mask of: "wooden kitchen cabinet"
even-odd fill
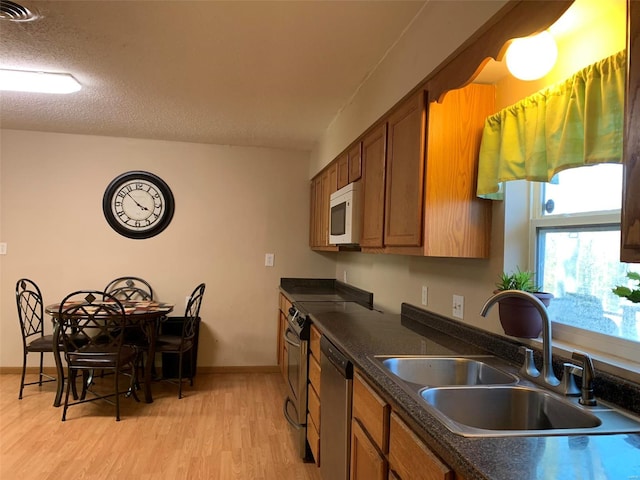
[[[322,200],[323,196],[323,182],[324,178],[322,174],[318,174],[311,182],[310,223],[311,221],[310,232],[310,247],[315,248],[320,247],[322,243],[323,221],[323,204]]]
[[[309,381],[307,393],[308,393],[307,424],[307,440],[314,458],[316,465],[320,467],[321,457],[320,446],[321,424],[321,406],[320,399],[321,385],[320,381],[321,375],[321,370],[320,363],[321,359],[320,342],[321,334],[317,328],[312,324],[310,328],[309,353]]]
[[[387,119],[388,131],[386,162],[384,230],[384,246],[420,247],[422,242],[424,174],[426,115],[426,92],[420,90],[394,110]]]
[[[400,480],[455,480],[455,473],[437,457],[410,429],[396,414],[392,412],[390,420],[389,467]]]
[[[336,160],[337,166],[337,188],[340,189],[348,185],[349,181],[349,158],[348,153],[344,153]]]
[[[356,370],[354,374],[353,387],[351,450],[351,480],[463,480],[461,476],[456,475],[454,471],[437,457],[430,449],[406,424],[397,414],[393,412],[391,407],[365,379],[362,373]]]
[[[492,202],[488,200],[477,198],[476,193],[478,156],[485,118],[495,112],[495,86],[471,84],[466,87],[448,92],[441,103],[431,103],[429,109],[429,122],[427,143],[424,242],[424,255],[442,257],[489,258]]]
[[[351,457],[350,480],[386,480],[388,469],[386,455],[388,451],[389,435],[389,419],[390,407],[367,383],[360,374],[355,372],[353,382],[352,419],[351,438]]]
[[[352,418],[358,420],[371,437],[374,443],[384,455],[388,452],[389,434],[389,423],[390,407],[364,379],[360,373],[354,373],[353,386]]]
[[[358,142],[337,158],[336,162],[337,166],[337,188],[339,189],[344,187],[350,183],[353,183],[361,178],[362,165],[361,146],[361,142]]]
[[[312,180],[311,185],[310,226],[310,248],[320,250],[337,250],[337,247],[329,245],[329,219],[330,195],[338,189],[338,167],[337,162],[333,162]]]
[[[628,262],[640,263],[640,0],[629,0],[628,5],[628,33],[627,56],[628,60],[624,152],[623,200],[621,220],[621,261]]]
[[[376,446],[367,434],[360,422],[352,419],[351,438],[351,455],[350,480],[386,480],[388,469],[386,458],[380,454]]]
[[[356,181],[361,178],[362,168],[362,144],[359,140],[356,144],[351,147],[348,151],[348,169],[349,167],[348,182],[351,183]]]
[[[494,113],[495,86],[472,84],[464,88],[448,92],[441,103],[430,102],[427,113],[427,93],[421,90],[405,101],[387,117],[386,145],[383,127],[377,128],[363,139],[363,179],[364,201],[362,246],[363,251],[444,257],[472,258],[487,258],[489,255],[492,201],[476,198],[477,159],[485,117]]]
[[[312,248],[323,250],[338,249],[328,244],[330,194],[345,183],[345,168],[349,168],[348,182],[358,177],[350,168],[361,158],[362,210],[361,249],[365,252],[465,258],[489,258],[492,201],[476,198],[477,160],[485,118],[495,112],[495,86],[471,84],[466,87],[448,92],[441,103],[432,102],[427,107],[427,91],[419,90],[399,105],[377,126],[364,135],[362,139],[315,178],[312,183],[312,225],[310,236],[314,238]]]
[[[374,129],[363,138],[362,145],[362,212],[361,247],[382,248],[384,235],[385,182],[386,170],[386,148],[387,126],[386,122]]]
[[[381,249],[385,247],[418,247],[422,245],[424,169],[424,146],[426,122],[426,92],[420,91],[401,104],[385,119],[383,124],[372,131],[362,139],[363,222],[361,244],[362,249]]]

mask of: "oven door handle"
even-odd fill
[[[305,425],[301,425],[296,422],[296,421],[292,419],[289,413],[287,408],[289,404],[293,405],[295,409],[295,404],[288,396],[285,400],[283,407],[283,413],[285,418],[290,425],[296,429],[300,429]]]
[[[296,342],[299,338],[295,333],[290,327],[287,327],[287,328],[283,335],[283,339],[290,345],[296,348],[300,348],[300,341]],[[294,340],[291,339],[293,338]]]

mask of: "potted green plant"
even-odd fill
[[[625,298],[634,303],[640,303],[640,273],[636,272],[628,272],[626,276],[631,280],[637,281],[637,288],[632,289],[626,286],[619,285],[612,289],[612,292],[616,295],[622,298]]]
[[[542,319],[540,313],[531,302],[521,298],[507,297],[499,301],[499,315],[501,324],[505,333],[511,336],[523,338],[536,338],[540,335],[542,328]],[[503,272],[500,276],[494,293],[505,290],[520,290],[530,293],[536,297],[547,307],[553,297],[552,293],[541,292],[541,288],[535,283],[533,271],[523,271],[518,268],[515,272],[509,273]]]

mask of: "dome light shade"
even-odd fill
[[[0,69],[0,90],[62,94],[77,92],[81,89],[81,85],[72,75],[64,73],[53,73],[30,71],[8,70]]]
[[[558,50],[554,38],[547,30],[533,36],[515,39],[508,48],[505,57],[507,67],[513,76],[519,79],[528,81],[539,79],[548,73],[556,62]]]

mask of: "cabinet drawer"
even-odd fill
[[[318,431],[320,431],[321,420],[321,416],[320,400],[313,386],[310,383],[308,390],[308,411],[316,426]]]
[[[320,396],[321,392],[321,368],[319,363],[313,356],[309,356],[309,381],[313,386],[318,396]]]
[[[321,334],[317,328],[312,324],[310,330],[310,336],[309,345],[310,351],[317,361],[320,362],[321,358],[320,342]]]
[[[389,465],[403,480],[455,480],[454,472],[438,458],[428,448],[409,428],[396,414],[392,412],[390,420]]]
[[[389,439],[389,421],[390,407],[366,382],[357,371],[354,376],[353,387],[353,399],[352,416],[358,419],[380,450],[384,453],[388,453]]]
[[[317,466],[320,466],[320,438],[319,433],[310,415],[307,415],[307,440],[311,450]]]

